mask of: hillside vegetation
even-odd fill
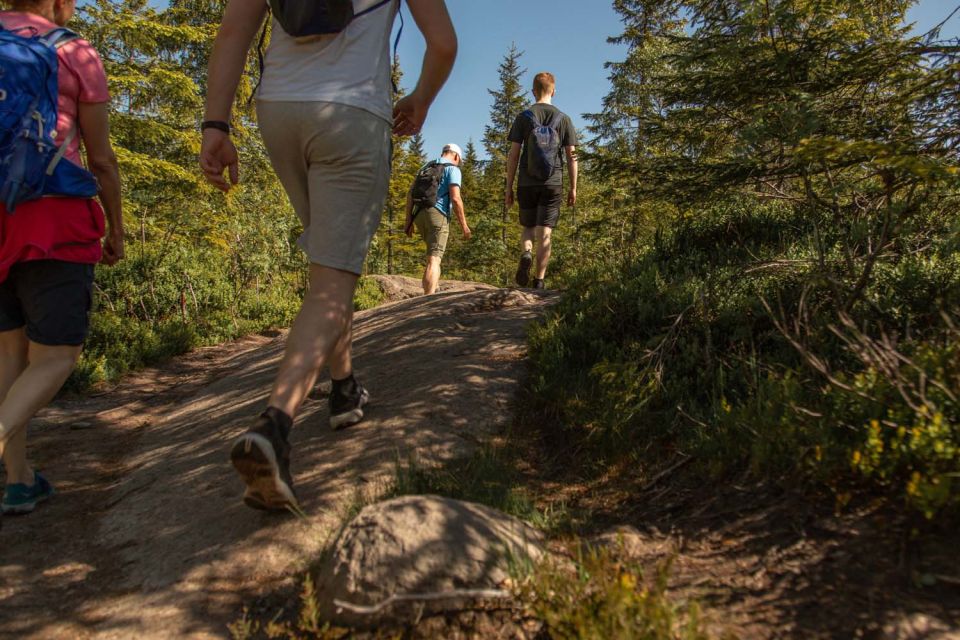
[[[911,2],[866,3],[618,1],[631,54],[614,67],[606,111],[595,117],[598,144],[589,156],[596,173],[629,186],[634,208],[655,231],[631,250],[594,262],[570,277],[571,292],[546,325],[534,334],[535,391],[543,406],[568,429],[608,452],[627,450],[650,461],[694,455],[703,473],[719,480],[743,469],[793,485],[809,481],[832,491],[841,507],[858,486],[887,495],[931,519],[957,512],[960,502],[960,282],[957,150],[960,116],[956,99],[957,43],[939,41],[937,32],[911,37],[901,21]]]

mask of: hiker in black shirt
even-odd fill
[[[516,118],[508,137],[512,145],[508,156],[505,202],[507,208],[512,207],[514,200],[514,181],[519,166],[519,181],[516,192],[520,223],[523,228],[521,238],[522,252],[515,280],[520,287],[527,287],[530,281],[530,269],[533,264],[533,248],[536,243],[536,272],[533,281],[533,288],[542,289],[551,251],[551,234],[558,221],[563,193],[563,156],[569,166],[569,190],[567,196],[567,206],[575,206],[578,169],[575,153],[577,142],[576,131],[569,117],[551,104],[555,91],[555,77],[547,71],[534,76],[533,93],[537,101]]]

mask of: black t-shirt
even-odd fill
[[[538,103],[528,107],[540,122],[546,124],[553,118],[559,118],[557,129],[560,137],[559,158],[554,173],[544,182],[531,177],[527,171],[527,138],[533,128],[533,124],[530,118],[522,113],[516,118],[508,136],[510,142],[522,143],[523,147],[519,163],[519,173],[518,186],[522,187],[526,186],[555,185],[562,185],[562,174],[563,160],[566,147],[574,147],[578,144],[576,131],[569,117],[552,105]]]

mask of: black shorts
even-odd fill
[[[81,346],[89,333],[89,313],[91,308],[94,273],[94,266],[53,260],[39,260],[19,263],[12,266],[6,280],[0,284],[0,333],[26,327],[26,336],[32,342],[46,346]]]
[[[517,187],[517,200],[519,208],[519,218],[521,226],[529,228],[540,226],[554,228],[558,222],[563,193],[561,185],[542,185],[538,186],[531,186]]]

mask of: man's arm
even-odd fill
[[[566,157],[569,168],[569,190],[567,203],[569,207],[575,206],[577,197],[578,167],[578,163],[576,155],[576,148],[573,146],[567,146],[565,150]]]
[[[86,103],[80,102],[78,110],[78,123],[86,153],[88,165],[99,184],[99,198],[105,210],[108,226],[108,231],[104,246],[103,262],[111,266],[124,257],[124,231],[122,210],[121,187],[118,162],[109,140],[109,103]]]
[[[420,131],[426,118],[430,107],[449,75],[456,57],[458,45],[455,31],[447,10],[444,0],[407,0],[413,18],[425,40],[426,46],[420,75],[415,89],[407,96],[398,101],[394,109],[394,134],[403,136],[412,135]]]
[[[505,194],[505,204],[507,209],[512,207],[514,200],[514,183],[521,153],[521,143],[513,142],[508,153],[507,162],[507,170]]]
[[[464,237],[466,240],[470,240],[472,236],[472,232],[467,223],[464,206],[461,194],[461,189],[459,185],[451,185],[449,189],[449,193],[453,209],[456,215]]]
[[[250,46],[266,14],[267,6],[262,0],[229,0],[212,50],[207,73],[207,94],[204,120],[230,121],[232,105]],[[201,167],[208,181],[225,192],[239,181],[238,156],[235,148],[227,133],[214,129],[206,129],[203,134],[200,158]],[[229,184],[222,174],[226,168],[229,173]]]

